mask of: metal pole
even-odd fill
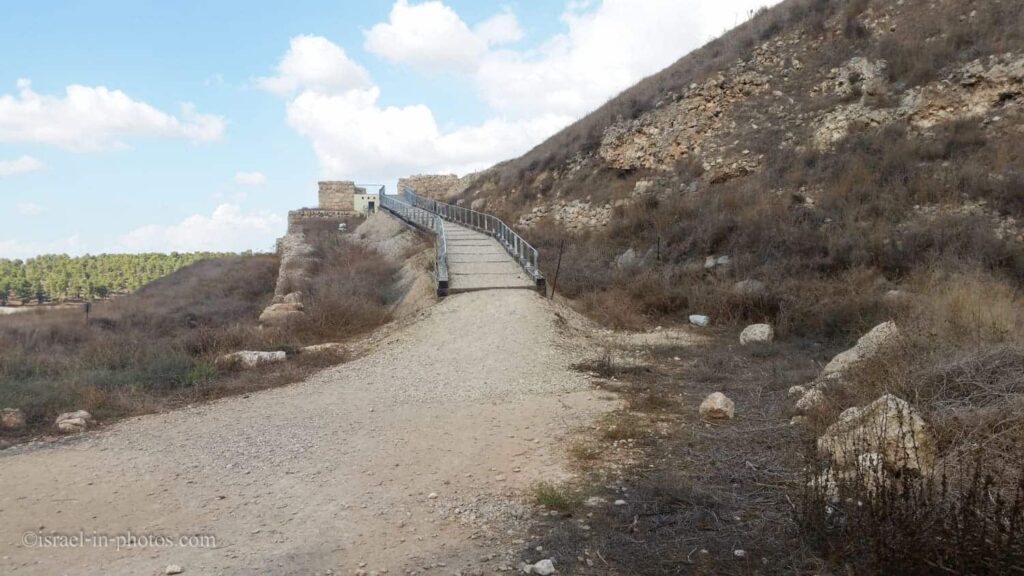
[[[552,301],[557,287],[557,283],[561,264],[565,241],[564,242],[564,238],[560,243],[559,253],[557,261],[555,274],[553,280],[550,298]]]

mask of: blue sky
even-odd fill
[[[472,2],[468,1],[271,1],[41,0],[9,3],[0,30],[0,192],[0,257],[25,257],[41,253],[270,249],[275,237],[283,233],[286,210],[315,203],[316,179],[335,178],[388,184],[409,173],[473,171],[521,153],[639,79],[658,70],[738,22],[766,1],[634,0]]]

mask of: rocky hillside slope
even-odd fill
[[[935,140],[941,126],[968,119],[993,140],[1020,137],[1019,112],[1024,79],[1024,27],[1021,1],[881,0],[789,0],[770,10],[761,11],[748,22],[631,89],[520,158],[495,167],[469,188],[468,197],[487,197],[492,209],[530,210],[522,222],[527,225],[547,215],[573,229],[606,226],[614,208],[632,203],[645,194],[667,196],[778,168],[775,161],[786,152],[801,154],[828,153],[848,136],[898,126],[909,140]],[[597,171],[623,182],[602,186],[591,177]],[[775,192],[797,192],[775,185]]]
[[[784,317],[783,332],[848,336],[868,328],[887,314],[874,306],[888,290],[905,289],[918,272],[977,268],[1018,283],[1024,276],[1022,244],[1024,197],[1022,102],[1024,98],[1024,2],[1018,0],[787,0],[647,79],[520,158],[486,170],[462,196],[462,202],[497,212],[524,228],[551,265],[563,237],[573,253],[559,283],[567,296],[607,300],[617,290],[627,313],[604,319],[622,325],[696,310],[722,316]],[[723,299],[734,282],[753,278],[772,287],[766,305],[741,310]],[[829,315],[860,319],[856,326],[822,317],[822,304]],[[696,276],[704,280],[701,290],[681,288]],[[867,290],[873,299],[857,303]]]

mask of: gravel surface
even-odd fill
[[[454,295],[410,320],[373,336],[367,353],[357,360],[324,371],[299,384],[167,413],[130,419],[98,432],[58,441],[17,447],[0,452],[0,574],[162,574],[168,565],[180,565],[187,574],[318,574],[491,573],[509,565],[528,510],[522,494],[537,480],[562,480],[567,474],[559,441],[572,428],[586,423],[615,405],[590,387],[587,376],[570,370],[570,364],[591,355],[586,323],[531,291],[505,290]],[[24,532],[74,534],[214,535],[217,547],[136,547],[117,551],[112,544],[56,549],[24,545]]]

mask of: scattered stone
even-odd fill
[[[76,433],[83,432],[88,428],[89,424],[93,419],[92,415],[88,412],[83,410],[79,410],[74,412],[62,413],[56,418],[55,423],[58,430],[62,433]]]
[[[614,502],[615,507],[616,506],[624,506],[628,503],[625,500],[619,499]]]
[[[306,346],[299,349],[299,352],[303,354],[330,353],[337,352],[339,353],[347,351],[345,345],[341,343],[324,343],[322,344]]]
[[[936,442],[926,423],[907,402],[891,394],[886,394],[867,406],[844,411],[837,422],[830,426],[817,441],[819,452],[830,456],[833,467],[848,468],[857,466],[859,457],[865,453],[878,453],[889,470],[913,469],[925,474],[930,472],[937,458]]]
[[[702,417],[712,419],[733,419],[735,411],[734,402],[721,392],[714,392],[706,397],[701,404],[699,408],[699,413]]]
[[[791,426],[795,426],[804,425],[807,421],[807,417],[802,415],[796,415],[791,418],[790,423]]]
[[[287,356],[284,351],[241,351],[224,355],[218,358],[216,362],[218,366],[228,366],[237,365],[243,368],[252,368],[262,364],[280,362],[285,361]]]
[[[428,495],[428,499],[432,499],[431,500],[439,498],[437,493],[431,493]]]
[[[7,430],[18,430],[23,429],[26,425],[26,418],[23,412],[19,409],[9,408],[0,410],[0,429]]]
[[[708,256],[705,260],[704,266],[705,270],[713,270],[717,268],[724,268],[729,266],[731,262],[731,258],[727,255],[720,256]]]
[[[536,574],[542,576],[549,576],[556,573],[556,570],[552,559],[543,559],[532,565],[525,565],[522,570],[527,574]]]
[[[733,551],[734,556],[741,559],[746,557],[746,553],[745,550],[741,549],[737,549]]]
[[[805,392],[797,402],[795,406],[797,410],[802,413],[808,413],[816,410],[826,402],[826,398],[823,392],[817,388],[811,388]]]
[[[807,392],[807,388],[803,386],[799,385],[794,385],[789,388],[787,392],[787,396],[791,398],[794,397],[803,396]]]
[[[602,505],[606,503],[605,499],[599,496],[592,496],[587,498],[583,505],[590,507],[597,507]]]
[[[283,302],[269,305],[261,314],[259,318],[259,323],[267,325],[279,325],[284,324],[291,320],[304,316],[304,306],[300,303],[293,303]]]
[[[847,370],[856,363],[871,357],[893,344],[899,335],[898,328],[894,322],[888,321],[875,327],[859,339],[853,347],[835,356],[824,368],[824,374],[827,375]]]
[[[700,327],[704,327],[708,326],[710,322],[710,318],[705,315],[693,314],[688,317],[690,324]]]
[[[767,285],[759,280],[749,279],[737,282],[732,287],[732,291],[735,295],[742,296],[763,296],[767,294]]]
[[[746,327],[740,334],[740,344],[744,345],[752,343],[769,343],[773,341],[774,337],[774,332],[772,326],[768,324],[753,324]]]
[[[185,571],[181,566],[172,564],[167,566],[165,570],[165,575],[174,575],[181,574]]]
[[[615,261],[617,269],[628,270],[637,266],[640,262],[635,250],[631,247],[617,257]]]
[[[902,306],[908,303],[910,296],[907,292],[900,290],[888,290],[883,296],[883,301],[886,305],[894,307]]]

